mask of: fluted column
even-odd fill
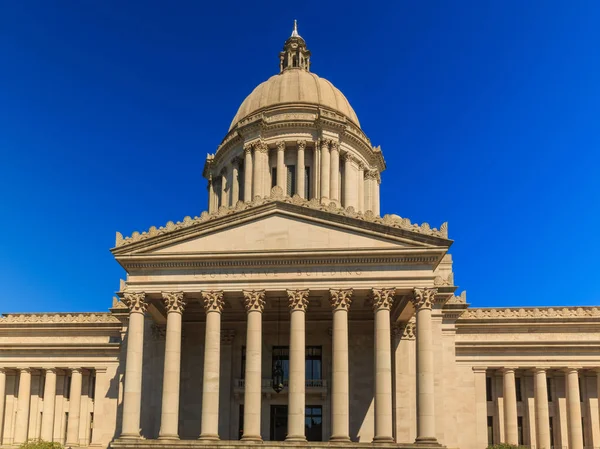
[[[288,385],[288,429],[286,441],[291,442],[299,442],[306,441],[305,430],[305,319],[305,315],[308,304],[309,290],[287,290],[289,300],[290,314],[289,380]]]
[[[200,440],[218,440],[219,408],[220,351],[221,337],[221,315],[224,303],[222,291],[208,291],[202,293],[206,315],[205,343],[204,356],[203,380],[202,415]]]
[[[21,368],[20,372],[18,394],[17,409],[16,424],[14,434],[14,443],[18,444],[26,442],[28,439],[28,433],[29,415],[31,391],[31,370],[28,368]]]
[[[536,368],[534,372],[534,395],[536,419],[537,441],[537,447],[542,448],[551,448],[551,443],[549,420],[548,398],[547,387],[547,377],[545,368]]]
[[[40,436],[42,440],[50,442],[53,441],[53,437],[55,410],[55,402],[57,378],[56,369],[50,368],[45,370],[45,380],[43,404],[43,411],[41,428],[41,432]]]
[[[244,202],[248,202],[252,201],[253,195],[253,183],[252,179],[253,173],[253,164],[252,147],[249,145],[244,145],[244,155],[245,159],[244,168]]]
[[[343,157],[344,161],[344,196],[342,206],[346,208],[348,207],[352,207],[356,210],[358,209],[358,205],[357,192],[358,186],[356,182],[355,175],[352,164],[355,159],[350,153],[345,153]]]
[[[331,142],[330,159],[330,199],[336,201],[340,202],[340,195],[339,176],[340,168],[339,164],[340,160],[339,142]]]
[[[361,212],[365,212],[365,184],[364,171],[365,167],[363,163],[361,162],[359,163],[358,172],[357,186],[358,190],[358,210]]]
[[[320,198],[321,188],[321,157],[320,144],[318,140],[313,147],[312,169],[311,167],[312,172],[311,183],[312,185],[309,199],[316,199]]]
[[[216,197],[214,189],[214,181],[212,175],[209,176],[208,185],[208,189],[209,193],[208,198],[208,212],[212,214],[215,210],[215,197]]]
[[[161,422],[159,435],[159,439],[178,439],[179,403],[181,359],[182,315],[185,305],[184,296],[183,292],[163,292],[162,296],[167,314],[164,368],[162,396]]]
[[[567,411],[568,433],[569,449],[583,449],[583,437],[582,420],[579,385],[579,374],[577,368],[569,368],[565,370],[566,380]]]
[[[261,374],[262,352],[262,313],[264,309],[264,300],[265,294],[264,290],[244,291],[244,303],[247,314],[246,362],[245,379],[244,406],[244,426],[242,440],[247,441],[262,441],[260,430],[261,422],[261,397],[262,381]]]
[[[365,210],[371,210],[374,214],[377,208],[375,192],[376,188],[375,189],[377,174],[377,169],[368,169],[365,173]]]
[[[330,292],[330,304],[333,310],[332,357],[332,382],[331,399],[332,433],[330,441],[337,442],[350,442],[349,429],[349,363],[348,340],[348,311],[352,301],[353,289],[341,290],[332,290]]]
[[[518,422],[516,393],[515,372],[513,368],[505,368],[503,371],[503,386],[504,408],[505,439],[505,443],[517,445],[518,443]]]
[[[277,149],[276,174],[276,185],[280,187],[285,195],[286,191],[287,176],[285,162],[285,141],[278,141],[276,144]]]
[[[415,288],[411,299],[416,312],[416,329],[417,373],[417,434],[416,443],[437,443],[435,424],[434,364],[432,320],[432,309],[437,291],[435,288]]]
[[[305,182],[305,174],[306,170],[305,163],[305,153],[306,141],[302,140],[297,140],[297,155],[296,174],[296,178],[297,194],[302,198],[306,197],[305,193],[306,189]]]
[[[253,155],[253,171],[252,194],[252,198],[259,196],[263,197],[262,188],[262,161],[261,146],[257,143],[252,143]]]
[[[79,435],[80,413],[81,402],[82,380],[82,370],[79,368],[73,368],[71,371],[71,382],[69,402],[69,415],[66,441],[65,446],[79,446]]]
[[[372,289],[375,329],[375,425],[375,434],[373,442],[380,443],[393,442],[392,415],[392,378],[391,355],[391,334],[390,311],[396,289]]]
[[[320,143],[321,157],[321,172],[320,179],[321,187],[321,199],[325,198],[330,199],[330,153],[329,149],[330,141],[326,139],[321,139]]]
[[[228,192],[227,173],[227,169],[223,168],[220,173],[221,185],[221,193],[220,191],[221,204],[219,204],[219,208],[221,206],[226,206],[226,208],[229,204],[228,197],[229,190]]]
[[[381,215],[380,214],[380,189],[381,177],[379,173],[378,172],[373,183],[374,194],[373,195],[374,198],[373,203],[374,201],[373,213],[377,216]]]
[[[121,438],[130,439],[140,437],[141,390],[142,386],[142,374],[144,331],[144,316],[148,305],[143,292],[136,292],[134,293],[125,293],[123,300],[125,304],[129,309],[129,322],[127,334],[127,347],[123,403],[122,424],[122,429]]]
[[[239,157],[237,157],[232,160],[232,175],[231,198],[231,205],[235,206],[240,199],[240,194],[239,171],[243,160]]]

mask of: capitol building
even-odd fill
[[[376,447],[484,449],[488,444],[504,442],[539,449],[598,449],[600,445],[600,307],[476,308],[469,305],[465,292],[456,292],[448,224],[418,224],[398,215],[380,215],[380,185],[386,165],[381,147],[372,145],[347,98],[329,81],[314,74],[306,42],[295,28],[278,55],[279,72],[257,86],[242,103],[217,150],[206,157],[203,174],[207,184],[208,211],[127,236],[117,233],[112,255],[127,273],[108,312],[7,314],[0,316],[0,447],[9,448],[37,438],[77,447],[128,449],[157,448],[372,448]]]

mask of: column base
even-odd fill
[[[428,445],[434,445],[441,446],[435,437],[417,437],[415,441],[415,444]]]
[[[394,443],[394,439],[392,437],[388,436],[375,436],[373,440],[373,443]]]
[[[307,440],[305,436],[303,435],[291,435],[286,437],[285,442],[298,443],[302,443],[307,442]]]
[[[347,442],[351,442],[351,440],[349,436],[338,435],[334,435],[330,437],[329,441],[332,442],[343,442],[341,443]]]
[[[262,443],[263,441],[261,436],[259,435],[243,435],[241,439],[241,441],[247,442],[251,442]]]
[[[220,438],[218,434],[201,434],[199,438],[200,441],[215,441],[220,440]]]
[[[158,440],[179,440],[179,436],[176,434],[159,434]]]

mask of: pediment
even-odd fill
[[[344,228],[334,225],[281,214],[274,214],[238,224],[234,224],[223,229],[215,230],[178,242],[164,245],[151,251],[156,254],[172,254],[226,252],[235,252],[325,250],[411,247],[411,244],[386,237],[366,233],[358,229]]]

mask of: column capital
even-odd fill
[[[330,147],[332,152],[334,151],[338,151],[338,153],[340,149],[340,145],[339,142],[335,141],[331,141]]]
[[[243,147],[243,150],[245,154],[251,154],[253,146],[251,143],[245,143]]]
[[[239,169],[241,166],[243,162],[243,158],[241,156],[237,156],[233,158],[231,162],[232,166],[236,169]]]
[[[177,292],[162,292],[162,297],[166,308],[168,313],[183,313],[186,303],[184,299],[184,293],[181,291]]]
[[[18,368],[19,372],[22,373],[30,373],[34,370],[31,368],[27,367],[25,368]]]
[[[266,153],[268,152],[268,147],[266,143],[261,139],[261,140],[256,141],[253,143],[253,147],[255,152]]]
[[[56,374],[58,370],[58,369],[54,367],[47,367],[43,369],[47,375],[47,373],[52,373]]]
[[[547,371],[551,368],[547,367],[533,367],[531,371],[535,373],[541,373],[539,372],[547,373]]]
[[[276,146],[278,151],[284,151],[286,147],[286,142],[281,140],[276,142]]]
[[[348,310],[352,302],[353,289],[330,289],[330,304],[333,310]]]
[[[265,298],[265,290],[243,290],[244,300],[244,305],[248,313],[254,311],[263,312],[265,303],[264,296]]]
[[[140,313],[144,314],[146,312],[148,304],[145,298],[145,292],[124,292],[123,302],[129,309],[130,313]]]
[[[566,367],[561,369],[561,371],[568,374],[569,373],[575,372],[579,373],[579,372],[581,369],[581,367]]]
[[[504,374],[511,373],[516,373],[514,372],[518,369],[515,367],[504,367],[499,370],[499,371]]]
[[[435,300],[435,296],[437,292],[437,288],[413,288],[413,295],[410,299],[413,305],[417,311],[423,309],[431,309]]]
[[[388,289],[384,289],[372,288],[371,292],[373,301],[373,310],[376,311],[381,309],[385,309],[389,310],[392,305],[396,290],[395,288]]]
[[[74,368],[69,368],[72,374],[81,374],[83,373],[83,369],[78,367],[72,367]]]
[[[306,146],[306,140],[298,140],[296,143],[299,150],[304,150]]]
[[[223,291],[202,291],[201,294],[204,301],[204,307],[206,313],[212,312],[216,312],[221,313],[223,309],[224,305],[223,295]]]
[[[319,147],[322,149],[329,149],[330,146],[332,141],[330,139],[326,139],[322,138],[319,142]]]
[[[473,372],[476,373],[486,373],[487,371],[487,367],[484,367],[478,366],[476,367],[472,367]]]
[[[295,310],[306,312],[308,304],[309,289],[305,289],[303,290],[287,290],[287,295],[288,293],[290,311],[297,311]]]

